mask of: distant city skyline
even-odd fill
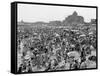
[[[39,5],[25,4],[18,4],[18,21],[19,23],[22,19],[24,22],[39,22],[37,21],[42,22],[57,21],[55,20],[60,21],[62,21],[67,17],[70,15],[72,15],[72,14],[75,10],[77,12],[79,16],[83,16],[84,17],[84,21],[86,22],[90,22],[92,18],[93,19],[96,19],[96,8],[92,8],[78,7],[73,7],[69,6],[71,7],[67,6],[69,7],[65,6],[57,6],[43,5]]]

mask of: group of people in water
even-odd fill
[[[85,30],[85,32],[81,30],[66,29],[64,28],[60,29],[58,28],[60,32],[55,31],[55,29],[52,29],[48,32],[43,32],[44,28],[43,27],[42,31],[38,32],[33,31],[30,35],[30,33],[26,33],[24,34],[20,31],[19,33],[18,31],[17,42],[18,46],[17,47],[18,51],[17,52],[17,61],[18,59],[17,66],[18,69],[17,69],[19,73],[28,72],[33,72],[46,71],[50,71],[67,70],[76,70],[81,69],[96,68],[97,57],[96,54],[97,47],[96,40],[96,31],[88,31],[87,29],[87,33]],[[24,30],[23,32],[25,32]]]

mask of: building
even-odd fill
[[[72,15],[69,15],[68,18],[67,16],[63,22],[64,25],[68,25],[69,24],[73,25],[82,24],[84,23],[84,18],[83,17],[78,15],[76,11],[74,11]]]

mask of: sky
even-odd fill
[[[18,12],[18,21],[24,20],[22,21],[27,22],[36,22],[40,21],[47,22],[51,21],[58,20],[62,21],[63,20],[70,15],[75,11],[77,12],[79,16],[83,16],[84,17],[84,21],[86,22],[90,22],[92,18],[93,19],[96,19],[96,8],[92,8],[78,7],[74,7],[60,6],[56,6],[44,5],[40,5],[26,4],[18,4],[18,10],[17,8]]]

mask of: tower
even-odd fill
[[[76,11],[74,11],[72,15],[75,16],[77,16],[78,15]]]

